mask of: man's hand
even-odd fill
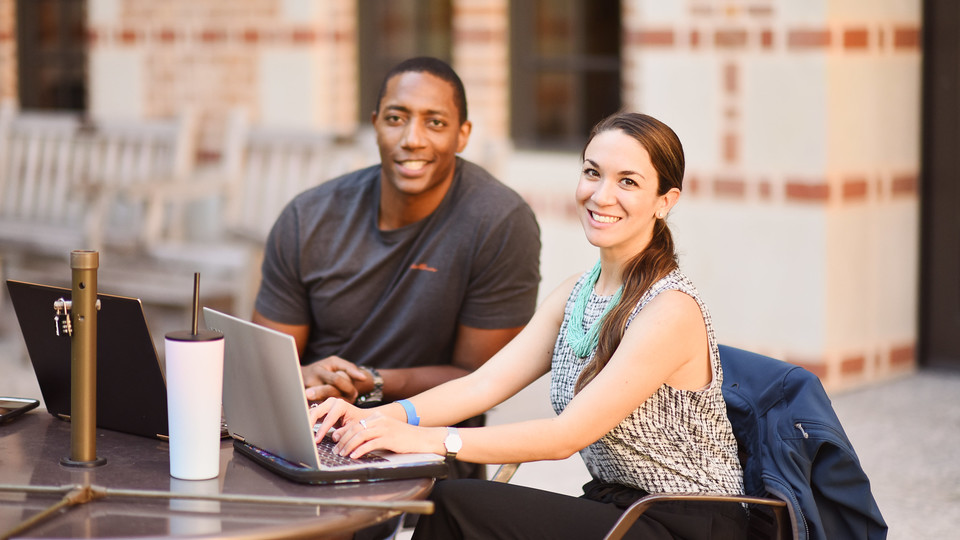
[[[301,367],[307,399],[311,401],[321,401],[330,397],[337,397],[353,403],[361,393],[365,393],[373,388],[373,382],[368,372],[358,367],[351,362],[336,356],[331,356],[305,366]]]

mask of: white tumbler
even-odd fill
[[[224,341],[222,333],[209,330],[203,330],[198,332],[182,331],[168,333],[165,337],[165,356],[169,437],[170,473],[172,477],[187,480],[202,480],[217,477],[219,472]]]

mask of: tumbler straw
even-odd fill
[[[199,296],[199,289],[200,273],[195,271],[194,276],[193,310],[192,319],[192,335],[198,335],[199,303],[200,305]]]

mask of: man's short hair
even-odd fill
[[[386,92],[387,83],[395,76],[409,72],[417,72],[428,73],[449,83],[454,91],[454,100],[459,112],[459,121],[461,125],[467,120],[467,106],[465,92],[462,81],[450,65],[439,59],[432,57],[416,57],[402,61],[391,69],[383,79],[377,98],[375,112],[379,113],[381,102]]]

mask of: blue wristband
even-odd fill
[[[406,413],[407,419],[408,424],[418,426],[420,422],[420,418],[417,415],[416,410],[414,406],[409,400],[404,399],[396,402],[401,405],[404,409]]]

